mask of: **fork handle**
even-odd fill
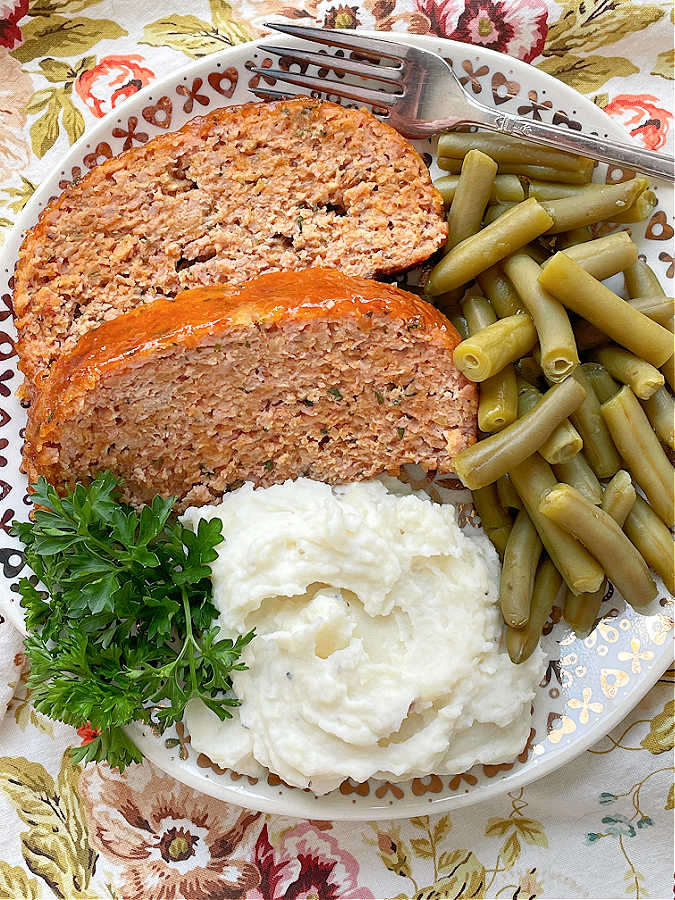
[[[480,124],[492,130],[529,141],[563,150],[601,161],[675,181],[675,159],[671,156],[640,148],[628,143],[622,143],[558,127],[541,122],[528,120],[520,117],[497,113],[484,107],[487,114]]]

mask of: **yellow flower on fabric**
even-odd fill
[[[588,723],[589,719],[589,711],[599,714],[603,709],[603,704],[598,702],[591,702],[592,690],[587,687],[582,690],[582,699],[576,698],[569,699],[568,706],[573,709],[580,709],[579,722],[584,725]]]
[[[633,637],[630,642],[631,652],[621,651],[618,654],[618,659],[622,661],[631,661],[631,670],[633,674],[639,674],[641,671],[641,661],[651,661],[654,657],[653,651],[645,650],[640,652],[641,645],[639,638]]]

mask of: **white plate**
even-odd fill
[[[544,644],[550,663],[536,699],[530,742],[519,759],[499,766],[480,766],[454,777],[431,776],[400,785],[372,782],[358,785],[348,781],[331,794],[318,798],[311,792],[287,787],[274,776],[261,781],[222,771],[191,749],[187,735],[173,731],[157,738],[148,729],[132,728],[134,738],[148,758],[173,776],[206,793],[254,809],[316,819],[369,819],[401,817],[441,811],[474,803],[532,781],[566,763],[613,728],[645,694],[671,662],[672,601],[662,589],[646,615],[636,613],[615,593],[602,606],[602,619],[586,640],[575,639],[555,609]],[[8,309],[0,314],[0,360],[6,364],[0,375],[0,527],[3,531],[0,550],[0,610],[19,627],[23,627],[16,586],[23,567],[16,540],[8,535],[11,519],[27,515],[26,480],[19,472],[21,436],[26,416],[13,395],[20,382],[12,347],[8,284],[21,240],[51,197],[98,161],[140,141],[182,126],[188,119],[224,105],[232,105],[254,100],[248,86],[258,78],[249,71],[251,65],[271,66],[273,59],[265,53],[265,42],[281,40],[278,36],[210,55],[149,85],[96,125],[72,148],[59,167],[44,181],[27,206],[2,251],[2,299]],[[592,103],[568,87],[527,64],[495,52],[434,37],[390,34],[386,37],[431,49],[450,59],[466,86],[480,101],[499,108],[623,141],[631,138]],[[632,228],[641,253],[665,283],[666,262],[659,257],[668,235],[664,223],[672,217],[672,196],[666,185],[656,185],[660,205],[648,223]],[[431,163],[432,142],[417,142],[417,147]],[[621,170],[610,173],[613,180],[622,180]],[[599,168],[596,178],[605,179],[605,168]]]

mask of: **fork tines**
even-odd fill
[[[362,37],[355,32],[342,29],[334,30],[283,23],[265,22],[263,26],[270,29],[318,43],[343,49],[357,51],[360,55],[369,56],[375,59],[379,59],[383,57],[400,61],[404,58],[400,45],[391,41]]]
[[[384,83],[389,90],[382,90],[307,74],[271,68],[251,67],[251,71],[276,81],[295,85],[306,90],[335,95],[358,102],[372,104],[379,108],[395,103],[401,96],[400,84],[404,70],[404,57],[395,43],[389,41],[362,37],[350,32],[331,30],[281,23],[265,23],[265,27],[331,47],[353,51],[363,58],[380,61],[384,59],[389,64],[381,65],[302,49],[263,45],[261,50],[302,65],[331,70],[340,75],[351,75]],[[254,94],[270,97],[270,91],[255,89]]]

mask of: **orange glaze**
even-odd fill
[[[366,279],[345,276],[333,269],[318,268],[292,272],[278,272],[266,274],[238,288],[223,286],[192,289],[181,293],[175,301],[160,299],[121,315],[82,336],[73,351],[59,359],[41,386],[36,401],[29,411],[24,456],[35,460],[54,432],[60,432],[72,401],[86,393],[99,381],[124,366],[125,359],[150,356],[173,346],[188,348],[199,345],[212,337],[254,324],[267,328],[289,321],[298,323],[322,318],[332,320],[353,316],[360,317],[363,330],[369,329],[373,312],[406,320],[419,339],[431,341],[452,352],[460,340],[459,334],[447,318],[434,307],[415,296],[396,287]]]

